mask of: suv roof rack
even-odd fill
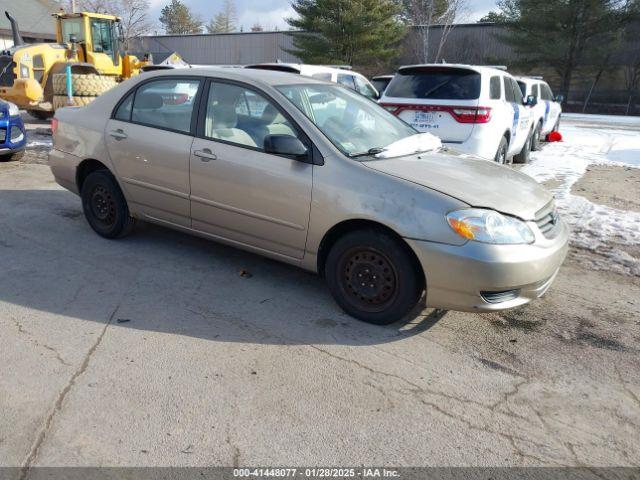
[[[496,69],[498,70],[507,71],[507,66],[503,65],[483,65],[483,67]]]

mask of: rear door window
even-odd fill
[[[480,74],[472,70],[457,68],[424,67],[420,68],[404,69],[397,73],[387,89],[386,94],[391,97],[406,98],[429,99],[471,100],[479,98],[481,79]]]
[[[192,118],[196,96],[201,82],[194,79],[168,79],[164,78],[160,80],[155,80],[144,84],[137,89],[134,100],[131,117],[132,122],[154,127],[188,134],[191,130]],[[126,102],[121,107],[125,106]]]
[[[516,97],[509,78],[507,77],[503,77],[504,88],[505,92],[505,98],[507,102],[514,103],[516,102]]]
[[[490,99],[494,99],[496,100],[501,98],[501,86],[500,77],[498,76],[492,76],[490,79]]]

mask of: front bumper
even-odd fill
[[[491,245],[474,242],[469,242],[462,246],[455,246],[416,240],[406,240],[417,256],[425,273],[427,288],[427,306],[441,309],[478,312],[487,312],[517,307],[540,297],[547,291],[553,282],[567,254],[569,230],[565,222],[561,221],[557,228],[553,239],[547,239],[536,229],[536,241],[530,245]],[[490,295],[510,292],[510,295]]]
[[[0,155],[11,154],[22,150],[26,147],[27,141],[27,137],[23,121],[20,117],[11,117],[0,119]]]

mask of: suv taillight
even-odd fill
[[[407,110],[414,111],[431,111],[448,112],[458,123],[488,123],[491,118],[491,107],[462,107],[446,105],[423,105],[401,104],[380,104],[381,106],[395,115],[399,115],[403,111]]]
[[[487,107],[453,107],[450,111],[456,120],[461,123],[488,123],[491,117],[491,108]]]
[[[51,128],[52,134],[55,134],[57,130],[58,124],[58,119],[54,117],[51,121]]]

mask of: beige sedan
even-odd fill
[[[57,183],[80,195],[88,223],[101,237],[118,238],[130,232],[136,220],[144,220],[216,240],[323,274],[337,303],[353,317],[384,325],[409,315],[426,290],[426,306],[469,311],[489,311],[519,306],[541,296],[550,286],[567,252],[568,228],[556,213],[552,196],[529,177],[502,166],[444,151],[433,136],[419,133],[371,101],[338,85],[286,73],[245,69],[211,68],[150,72],[123,83],[86,107],[60,109],[53,120],[54,146],[48,158]]]

